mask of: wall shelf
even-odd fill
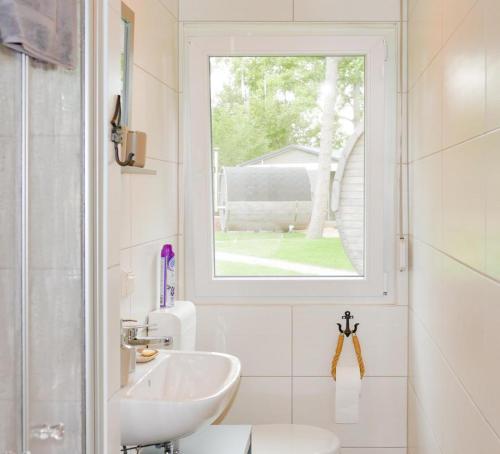
[[[158,171],[149,169],[131,166],[121,167],[121,173],[124,174],[129,174],[150,175],[156,175]]]

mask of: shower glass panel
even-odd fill
[[[0,350],[0,453],[13,452],[21,452],[21,295],[21,264],[20,260],[21,242],[21,184],[20,179],[21,157],[20,123],[21,113],[21,57],[14,52],[0,46],[0,203],[0,333],[2,333],[2,344]]]
[[[37,454],[85,453],[85,318],[83,245],[84,205],[84,171],[85,157],[83,117],[82,62],[74,71],[40,63],[0,46],[0,331],[3,337],[0,352],[0,454],[18,454],[23,452]]]
[[[31,61],[29,71],[29,142],[30,146],[29,185],[29,349],[29,425],[33,429],[64,424],[64,438],[58,441],[57,426],[50,441],[37,439],[36,433],[31,433],[30,448],[33,452],[57,454],[82,452],[82,435],[83,415],[84,311],[82,269],[83,158],[81,104],[81,73],[79,68],[72,71],[40,65]]]

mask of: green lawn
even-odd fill
[[[218,276],[297,276],[301,274],[295,272],[276,268],[242,263],[227,262],[223,261],[219,261],[216,263],[217,273]]]
[[[275,259],[302,264],[306,264],[328,268],[332,268],[349,271],[353,271],[353,268],[343,249],[340,238],[324,238],[316,240],[308,240],[304,233],[298,232],[283,233],[263,232],[216,232],[215,241],[216,251],[271,259]],[[218,261],[217,266],[217,275],[293,275],[293,272],[271,268],[266,270],[266,267]]]

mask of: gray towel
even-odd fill
[[[77,8],[77,0],[0,0],[0,43],[15,50],[25,53],[38,60],[62,66],[71,69],[75,67],[76,58]]]

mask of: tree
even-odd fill
[[[219,148],[221,165],[235,165],[291,144],[318,146],[320,109],[317,103],[317,92],[324,78],[325,61],[323,57],[230,57],[216,58],[212,60],[213,69],[225,67],[228,77],[221,91],[212,100],[212,122],[213,146]]]
[[[307,236],[308,239],[317,239],[322,237],[324,226],[328,213],[328,207],[330,179],[334,136],[334,124],[338,92],[337,82],[338,76],[338,58],[332,57],[327,57],[326,59],[325,82],[324,80],[325,93],[323,104],[320,138],[320,149],[318,162],[311,220],[308,227]]]
[[[325,77],[325,57],[317,56],[261,57],[212,57],[211,62],[212,73],[224,74],[224,82],[212,99],[212,134],[213,146],[220,150],[219,157],[221,166],[235,165],[291,144],[319,147],[322,111],[318,103],[318,96]],[[342,148],[350,133],[362,119],[364,98],[364,57],[338,57],[338,97],[337,110],[334,120],[334,149]]]

